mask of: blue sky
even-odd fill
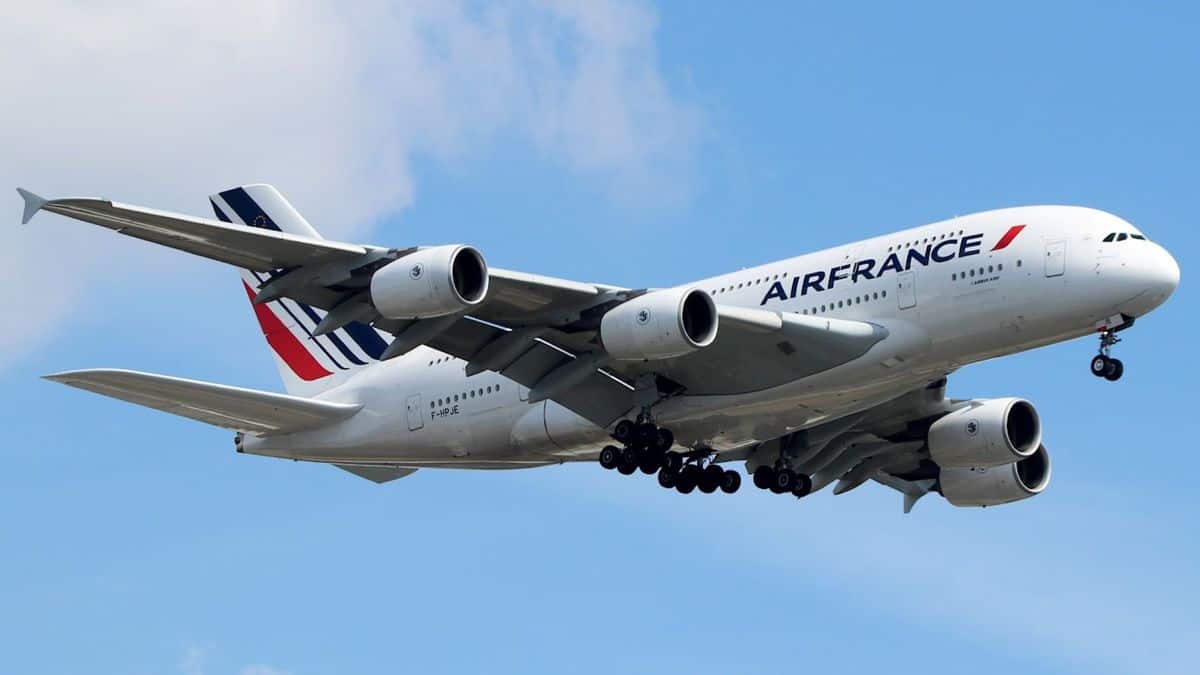
[[[1124,335],[1125,379],[1110,385],[1085,372],[1095,344],[1085,339],[967,368],[949,380],[953,397],[1026,396],[1040,407],[1054,464],[1054,483],[1041,497],[989,510],[956,509],[932,496],[903,517],[898,495],[878,486],[796,502],[759,492],[685,497],[587,465],[509,472],[428,471],[379,487],[330,468],[235,455],[229,433],[41,381],[40,374],[91,366],[128,367],[275,390],[277,376],[231,270],[45,215],[19,229],[19,200],[7,196],[2,305],[14,332],[0,341],[3,476],[0,480],[0,642],[10,672],[229,675],[419,672],[904,672],[1191,673],[1200,583],[1190,429],[1197,307],[1189,272],[1199,269],[1195,198],[1200,13],[1189,3],[854,4],[598,3],[386,10],[370,25],[317,4],[283,15],[257,3],[231,47],[145,54],[132,45],[140,30],[191,45],[211,11],[91,10],[51,4],[0,36],[26,67],[0,81],[29,95],[0,106],[8,155],[0,176],[49,195],[89,193],[203,214],[206,194],[241,182],[275,182],[322,231],[393,245],[471,242],[496,266],[633,286],[667,285],[977,210],[1030,203],[1085,204],[1123,215],[1177,255],[1185,279],[1170,302]],[[95,64],[138,64],[129,74],[94,81]],[[120,26],[126,39],[105,40],[74,26]],[[86,107],[61,103],[102,86]]]

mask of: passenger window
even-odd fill
[[[1103,240],[1103,242],[1113,242],[1115,238],[1116,234],[1117,233],[1109,233]]]
[[[1117,242],[1124,241],[1128,238],[1128,235],[1125,233],[1120,233],[1117,237]]]
[[[1003,270],[1003,266],[1002,263],[997,265],[997,271],[1001,271]]]
[[[886,298],[886,290],[883,290],[881,294],[882,297]]]

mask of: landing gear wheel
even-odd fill
[[[667,489],[671,489],[676,487],[678,478],[678,474],[676,472],[672,471],[667,468],[662,468],[657,475],[658,482],[660,486]]]
[[[1090,370],[1092,374],[1098,377],[1105,377],[1110,367],[1110,359],[1101,354],[1095,356],[1091,361],[1090,366]]]
[[[602,467],[606,469],[614,469],[620,463],[621,453],[617,447],[609,445],[604,447],[599,454],[599,462]]]
[[[716,465],[711,464],[702,470],[698,486],[701,491],[706,494],[710,494],[714,492],[719,488],[724,472]]]
[[[668,469],[674,473],[678,473],[683,468],[683,457],[677,453],[673,452],[666,452],[663,459],[663,467]]]
[[[616,467],[620,473],[624,475],[631,475],[637,471],[638,465],[635,463],[630,463],[623,461]]]
[[[633,436],[633,442],[643,447],[652,447],[656,440],[658,428],[654,425],[649,423],[640,423],[635,426]]]
[[[690,465],[685,467],[678,475],[676,482],[676,490],[682,494],[687,494],[693,491],[697,487],[700,471],[695,465]]]
[[[808,495],[812,489],[812,480],[807,474],[797,474],[795,484],[790,492],[798,499]]]
[[[741,484],[741,479],[740,474],[732,470],[727,470],[722,473],[720,484],[721,491],[727,494],[732,494],[738,491]]]
[[[754,470],[753,475],[753,484],[760,489],[769,489],[773,483],[775,471],[772,467],[765,465],[761,465]]]
[[[775,473],[773,484],[770,486],[770,490],[777,494],[783,494],[791,491],[796,484],[797,480],[797,474],[789,469],[781,469]]]
[[[613,438],[620,443],[625,444],[629,443],[632,439],[635,427],[634,423],[628,420],[621,420],[614,428],[612,435]]]
[[[621,456],[620,463],[631,465],[635,467],[640,463],[643,454],[634,447],[626,447],[621,452]]]
[[[653,474],[661,468],[663,460],[662,454],[652,451],[641,452],[641,458],[639,462],[639,467],[644,474]]]
[[[674,438],[673,434],[670,430],[663,428],[657,428],[652,446],[658,451],[665,452],[671,448],[674,443]]]
[[[1117,381],[1122,377],[1124,370],[1122,361],[1118,359],[1112,358],[1109,361],[1108,367],[1103,375],[1107,381]]]
[[[676,479],[676,489],[685,495],[689,492],[696,489],[696,485],[700,485],[700,480],[702,477],[699,467],[693,464],[683,467],[683,471],[679,471],[679,478]]]

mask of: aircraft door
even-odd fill
[[[1055,277],[1062,276],[1065,272],[1065,250],[1066,242],[1062,240],[1046,242],[1045,269],[1045,277]]]
[[[917,303],[915,287],[915,271],[909,271],[898,274],[898,301],[900,310],[915,307]]]
[[[409,395],[406,401],[406,410],[409,430],[412,431],[423,428],[423,411],[421,405],[421,398],[420,394]]]

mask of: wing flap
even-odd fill
[[[549,398],[601,427],[606,427],[631,409],[634,404],[633,392],[630,386],[598,368],[578,383]],[[540,337],[530,337],[523,340],[515,356],[506,363],[493,364],[492,369],[530,389],[534,387],[552,372],[571,363],[581,356],[559,347]],[[490,324],[464,317],[430,342],[429,346],[469,362],[489,344],[513,332]]]
[[[47,375],[45,379],[221,427],[245,432],[271,434],[293,432],[325,425],[348,418],[360,409],[359,405],[337,403],[135,371],[112,369],[93,369]]]

